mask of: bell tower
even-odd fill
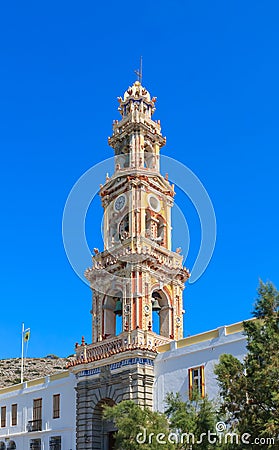
[[[182,293],[190,272],[182,266],[182,256],[179,249],[172,251],[171,211],[174,200],[174,186],[160,172],[160,150],[167,140],[162,136],[160,122],[152,119],[156,100],[137,80],[118,100],[121,118],[113,122],[113,132],[108,141],[114,152],[114,172],[100,187],[100,196],[104,212],[103,225],[104,247],[101,251],[95,247],[91,267],[84,272],[90,283],[92,294],[92,343],[86,345],[83,338],[81,345],[76,344],[76,361],[70,364],[70,369],[77,375],[77,449],[109,450],[112,429],[102,421],[101,408],[104,403],[113,404],[125,399],[131,399],[140,404],[152,407],[154,364],[158,346],[183,338],[183,314]]]
[[[111,177],[107,177],[105,184],[100,187],[100,194],[104,211],[103,233],[104,237],[104,249],[101,253],[96,249],[93,258],[93,266],[84,273],[90,282],[93,293],[92,318],[92,343],[113,338],[122,333],[130,333],[138,341],[144,330],[148,342],[155,346],[162,341],[183,338],[183,318],[182,293],[185,283],[190,273],[182,267],[182,256],[178,252],[173,252],[171,246],[171,209],[173,205],[174,187],[170,185],[167,174],[164,178],[160,172],[160,149],[166,144],[166,139],[162,136],[160,122],[152,119],[156,100],[137,80],[124,94],[123,98],[118,98],[121,121],[115,120],[113,124],[113,133],[109,140],[109,145],[114,149],[115,161],[115,170]],[[154,312],[160,317],[154,318]]]

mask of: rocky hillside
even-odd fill
[[[47,375],[51,375],[62,371],[66,369],[66,364],[75,358],[71,357],[65,358],[60,358],[54,355],[50,355],[43,358],[28,358],[25,360],[24,377],[24,381],[28,381],[37,378],[43,377]],[[8,386],[15,384],[20,383],[21,371],[21,361],[20,357],[15,359],[4,359],[0,360],[0,388]]]

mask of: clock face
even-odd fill
[[[148,197],[148,203],[150,207],[153,211],[158,212],[160,211],[161,207],[160,201],[158,197],[152,194],[149,194]]]
[[[122,210],[126,203],[126,196],[123,194],[121,195],[115,200],[114,204],[114,208],[117,212],[118,211]]]

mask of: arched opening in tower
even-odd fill
[[[150,211],[148,208],[145,213],[145,236],[153,241],[154,241],[160,245],[165,246],[166,246],[166,222],[165,218],[160,215]]]
[[[150,239],[151,237],[151,214],[149,209],[147,209],[145,213],[145,236]]]
[[[119,239],[121,240],[126,239],[129,235],[129,214],[126,214],[123,218],[119,224]]]
[[[144,167],[150,169],[154,169],[155,167],[155,156],[151,147],[149,146],[145,148],[144,153]]]
[[[110,294],[105,296],[103,304],[103,331],[102,335],[103,339],[115,336],[119,334],[123,331],[123,304],[122,293],[119,291],[114,294]]]
[[[171,310],[168,298],[166,294],[162,289],[152,291],[152,331],[162,336],[169,338],[172,333],[171,330]]]
[[[165,220],[162,216],[158,215],[157,218],[158,222],[157,223],[157,242],[161,245],[166,245],[166,225]]]
[[[117,166],[120,168],[118,169],[128,168],[130,164],[130,158],[129,151],[128,147],[125,147],[120,150],[117,150],[115,154],[115,167]]]

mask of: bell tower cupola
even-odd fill
[[[152,116],[155,110],[156,97],[151,97],[148,91],[137,80],[124,94],[124,98],[118,97],[119,107],[118,109],[122,117],[120,121],[115,120],[113,124],[113,134],[109,141],[109,145],[114,148],[115,156],[115,170],[119,170],[125,168],[136,169],[148,169],[158,173],[160,169],[159,164],[160,163],[159,154],[160,148],[165,145],[166,140],[161,133],[160,121],[156,121],[152,120]]]

